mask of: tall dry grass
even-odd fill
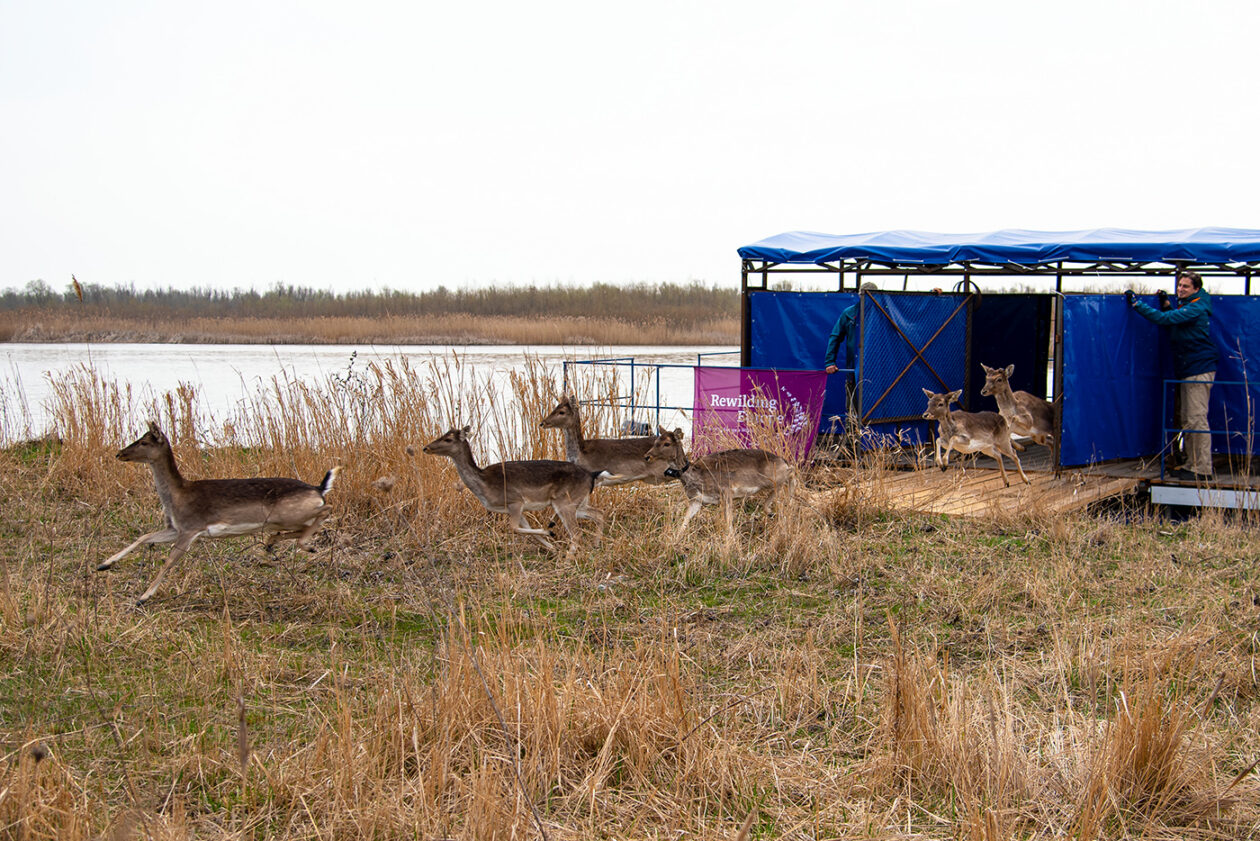
[[[467,374],[456,356],[417,371],[401,362],[350,370],[325,384],[279,382],[227,419],[207,417],[188,388],[145,401],[87,368],[69,375],[54,393],[58,441],[28,442],[0,454],[0,838],[733,838],[751,813],[750,838],[1244,838],[1260,822],[1260,788],[1247,768],[1259,754],[1260,567],[1251,524],[1215,513],[1186,522],[1023,516],[977,522],[905,515],[844,491],[845,471],[885,469],[868,463],[826,474],[806,467],[800,500],[780,514],[754,503],[698,517],[682,543],[669,540],[684,505],[677,487],[601,488],[595,502],[611,514],[604,544],[570,561],[538,552],[461,490],[448,462],[415,450],[454,423],[472,423],[479,456],[561,456],[561,436],[536,427],[558,398],[557,373],[538,366],[494,383]],[[130,608],[165,552],[138,552],[106,574],[92,568],[162,516],[147,473],[112,456],[151,416],[171,432],[185,473],[196,477],[288,474],[317,479],[332,462],[346,467],[317,554],[267,556],[251,538],[197,543],[146,610]],[[616,434],[616,413],[590,411],[587,433]],[[578,381],[579,397],[621,386]]]
[[[114,314],[87,314],[73,310],[27,312],[0,310],[0,341],[25,342],[114,342],[361,344],[411,345],[454,344],[570,345],[733,345],[739,342],[739,318],[725,315],[684,324],[661,320],[644,323],[608,317],[555,316],[541,317],[472,314],[468,313],[396,316],[252,317],[248,316],[140,318]]]

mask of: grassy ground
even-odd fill
[[[332,461],[346,467],[332,498],[339,507],[311,555],[285,547],[272,558],[252,537],[199,542],[148,606],[132,607],[166,554],[143,549],[100,574],[94,565],[161,520],[148,472],[111,455],[140,431],[135,411],[96,379],[68,383],[56,442],[30,443],[0,451],[0,838],[732,838],[750,812],[752,838],[1245,838],[1260,834],[1260,789],[1249,769],[1260,753],[1257,665],[1260,593],[1254,523],[1213,515],[1172,523],[1131,507],[1098,516],[962,521],[897,514],[884,499],[816,495],[820,475],[779,515],[748,503],[730,518],[707,508],[680,541],[671,536],[684,508],[677,487],[600,489],[594,502],[610,516],[604,542],[568,561],[541,553],[459,488],[449,462],[417,452],[449,424],[449,398],[412,373],[378,392],[371,424],[357,425],[344,413],[364,406],[335,389],[255,407],[255,425],[233,446],[199,447],[195,395],[155,408],[189,476],[296,475],[315,481]],[[520,456],[559,455],[560,443],[528,416],[513,429],[484,406],[479,435],[517,443]],[[551,408],[545,379],[524,377],[514,387],[540,417]]]

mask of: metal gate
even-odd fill
[[[857,366],[857,407],[863,426],[878,429],[886,423],[904,428],[909,424],[928,424],[922,417],[926,404],[923,388],[938,394],[962,388],[964,409],[970,392],[971,346],[971,314],[976,296],[965,293],[944,293],[937,295],[909,294],[879,291],[863,291],[858,311],[862,339]]]

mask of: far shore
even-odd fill
[[[658,321],[640,324],[613,318],[562,317],[542,319],[513,316],[444,315],[432,316],[252,318],[200,318],[157,320],[92,315],[76,316],[61,312],[10,311],[0,314],[0,341],[19,343],[169,343],[200,344],[371,344],[404,345],[737,345],[740,339],[738,318],[726,317],[685,325],[673,325]]]

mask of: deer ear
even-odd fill
[[[462,429],[458,430],[459,436],[462,437],[469,437],[471,434],[471,425],[465,425]]]
[[[1005,368],[1005,373],[1008,378],[1013,375],[1014,369],[1014,364],[1010,364]]]
[[[680,427],[674,430],[674,434],[677,440],[680,442],[683,440],[684,436],[683,429]]]
[[[148,431],[155,434],[160,434],[160,431],[157,426],[155,422],[151,421],[148,424]]]
[[[954,391],[950,393],[949,398],[952,401],[956,401],[960,398],[962,391],[961,389]]]
[[[921,387],[922,392],[929,398],[936,396],[933,392],[927,389]]]
[[[995,373],[996,369],[990,367],[982,363],[981,362],[981,366],[985,373],[988,374]]]
[[[658,436],[663,436],[667,433],[666,429],[662,426],[658,424],[657,428],[657,432]]]

